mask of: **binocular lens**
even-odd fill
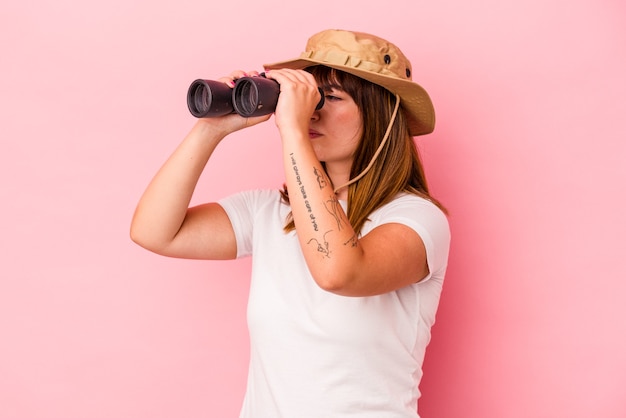
[[[192,86],[189,92],[189,103],[190,110],[192,114],[206,114],[209,110],[211,106],[211,96],[210,89],[204,83],[200,82],[195,82]]]
[[[256,110],[259,103],[259,98],[257,86],[253,81],[245,80],[239,83],[234,95],[234,104],[237,112],[243,115],[253,115]]]
[[[206,117],[215,117],[225,115],[233,112],[231,93],[231,88],[221,82],[210,80],[197,79],[191,84],[188,90],[187,99],[187,103],[190,113],[197,118]]]
[[[259,77],[243,77],[238,79],[234,87],[232,96],[235,112],[244,117],[249,117],[266,115],[274,112],[280,91],[279,84],[275,81],[261,76]]]

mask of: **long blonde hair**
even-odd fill
[[[435,198],[430,195],[421,160],[415,143],[409,132],[404,112],[399,111],[393,123],[387,142],[369,170],[362,178],[348,186],[348,218],[354,230],[358,235],[372,212],[389,202],[400,192],[411,193],[422,197],[432,202],[445,212],[445,208]],[[394,109],[396,96],[382,87],[342,71],[323,66],[315,66],[306,69],[313,74],[323,90],[334,88],[342,89],[353,98],[362,116],[363,124],[363,134],[356,148],[349,178],[357,177],[370,163],[385,134]],[[291,213],[284,228],[286,232],[296,229]],[[284,184],[281,194],[284,201],[289,202],[288,192]]]

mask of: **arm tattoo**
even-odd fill
[[[343,246],[349,245],[352,247],[357,247],[358,245],[358,238],[357,234],[354,234],[352,237],[342,244],[345,245]]]
[[[316,168],[314,168],[314,173],[316,176],[318,184],[320,190],[326,187],[328,183],[327,182],[324,173],[319,170]]]
[[[307,195],[299,173],[299,170],[296,164],[295,158],[294,157],[292,152],[290,155],[293,169],[295,175],[295,179],[298,185],[304,199],[306,199]]]
[[[295,178],[296,183],[299,188],[304,201],[304,205],[308,213],[314,231],[319,232],[319,227],[315,214],[313,213],[313,209],[308,199],[307,193],[303,184],[293,152],[290,156],[291,163]],[[326,210],[330,213],[337,223],[337,227],[340,231],[344,225],[343,220],[341,215],[343,210],[339,202],[335,196],[324,203]],[[318,252],[322,253],[325,257],[330,258],[329,242],[326,238],[327,234],[334,230],[329,230],[323,235],[321,243],[317,238],[311,238],[306,245],[314,243]],[[328,182],[324,172],[313,166],[313,172],[315,176],[320,190],[328,186]],[[352,242],[352,246],[356,246],[356,237],[347,241],[344,245]]]
[[[338,230],[341,230],[343,228],[343,224],[341,216],[342,208],[337,198],[332,198],[324,203],[327,210],[335,219],[337,223]]]
[[[317,246],[317,251],[323,254],[324,254],[325,257],[330,258],[330,254],[329,245],[328,241],[326,239],[326,235],[330,232],[332,232],[332,230],[326,232],[323,236],[323,243],[321,243],[315,238],[310,239],[307,243],[308,244],[309,244],[314,241]]]

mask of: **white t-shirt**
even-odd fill
[[[415,418],[425,349],[430,339],[430,329],[434,321],[447,264],[450,236],[447,218],[433,203],[413,195],[403,194],[390,203],[372,213],[362,231],[363,236],[381,223],[401,223],[413,228],[424,241],[430,275],[420,282],[382,295],[366,297],[344,297],[325,291],[316,284],[306,265],[295,232],[284,233],[283,228],[290,207],[282,202],[278,190],[256,190],[237,194],[219,201],[231,220],[236,236],[238,258],[253,254],[251,284],[247,315],[251,347],[248,382],[240,418]]]

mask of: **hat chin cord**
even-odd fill
[[[358,175],[341,186],[334,189],[335,194],[340,190],[361,179],[371,168],[381,152],[383,148],[388,140],[392,126],[396,118],[400,103],[400,96],[397,94],[395,94],[396,100],[395,106],[389,123],[384,136],[380,144],[375,153],[371,159],[367,167]]]

